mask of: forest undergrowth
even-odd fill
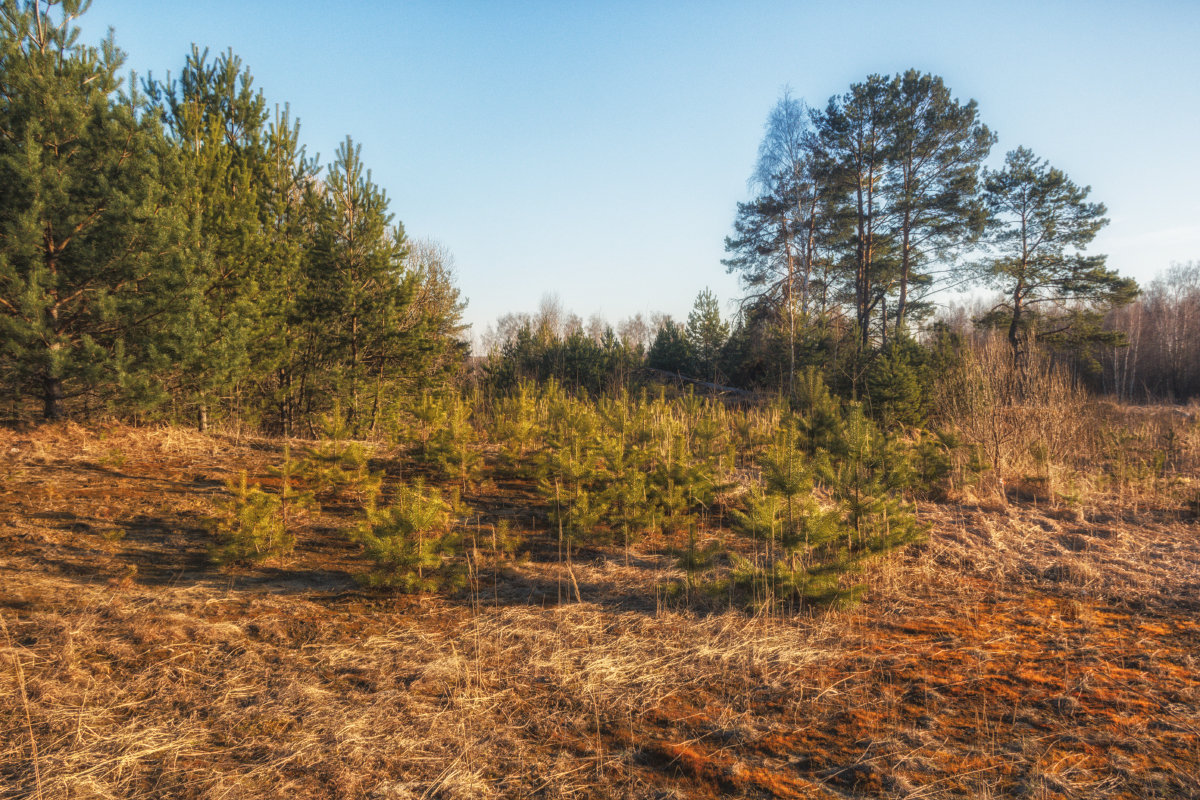
[[[981,355],[976,381],[947,378],[938,425],[924,431],[881,425],[860,406],[835,400],[813,373],[802,377],[794,402],[730,405],[683,391],[583,399],[551,386],[522,385],[508,395],[426,395],[371,442],[352,441],[332,416],[320,440],[278,440],[162,428],[63,424],[0,431],[0,687],[0,797],[179,797],[1200,797],[1200,680],[1198,673],[1200,430],[1194,408],[1117,406],[1080,398],[1068,382],[1015,383]]]

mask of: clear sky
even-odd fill
[[[1198,0],[1126,2],[882,2],[528,2],[229,0],[150,4],[133,0],[96,0],[83,21],[86,39],[95,42],[110,25],[133,70],[176,73],[193,42],[217,52],[231,47],[251,69],[269,104],[290,104],[309,149],[327,163],[346,134],[352,135],[410,236],[434,238],[452,251],[476,335],[504,311],[532,311],[546,292],[585,318],[597,312],[614,322],[635,312],[664,311],[684,318],[697,292],[709,286],[728,304],[739,292],[720,262],[738,201],[747,199],[747,182],[766,115],[785,86],[814,106],[872,73],[894,73],[911,67],[941,75],[959,99],[977,99],[983,121],[999,134],[992,165],[1023,144],[1093,190],[1113,220],[1093,246],[1119,271],[1146,282],[1174,262],[1200,259],[1200,7]]]

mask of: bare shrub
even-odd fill
[[[937,422],[958,432],[968,441],[983,448],[996,488],[1002,489],[1006,475],[1026,477],[1045,484],[1048,492],[1055,491],[1056,467],[1074,464],[1081,447],[1087,447],[1090,440],[1091,399],[1067,371],[1056,366],[1044,351],[1031,351],[1020,365],[1015,362],[1010,346],[998,336],[990,336],[968,351],[959,367],[944,374],[934,393]]]

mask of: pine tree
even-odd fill
[[[685,531],[693,524],[699,512],[711,506],[717,486],[714,476],[706,464],[694,458],[687,443],[687,436],[678,420],[668,419],[667,424],[656,433],[659,453],[652,461],[652,465],[647,474],[648,484],[648,496],[655,506],[655,516],[664,534],[673,535]]]
[[[679,374],[691,374],[693,367],[693,359],[688,339],[682,327],[669,319],[656,335],[648,351],[646,363],[649,368]]]
[[[272,240],[266,226],[267,176],[270,163],[266,151],[267,108],[262,93],[254,88],[251,74],[231,51],[210,61],[208,52],[193,47],[177,79],[146,83],[162,114],[182,165],[183,180],[176,189],[176,201],[189,218],[188,265],[192,279],[189,315],[179,338],[179,380],[185,396],[196,404],[198,428],[207,428],[209,412],[224,399],[229,407],[241,409],[241,395],[250,383],[273,373],[279,353],[276,335],[282,331],[287,307],[276,290],[291,277],[271,259]]]
[[[101,400],[122,389],[152,400],[157,368],[161,369],[165,334],[180,307],[185,288],[174,243],[182,238],[167,187],[175,165],[164,144],[157,117],[146,109],[134,86],[125,87],[117,75],[124,58],[109,35],[98,48],[80,44],[75,21],[87,5],[76,0],[7,0],[0,9],[0,338],[22,388],[41,399],[45,419],[63,418],[68,400],[80,397]]]
[[[891,430],[899,427],[918,428],[925,422],[928,396],[924,388],[929,382],[927,371],[923,369],[921,348],[905,334],[892,339],[873,357],[865,375],[864,393],[873,417],[881,422],[885,429]]]
[[[797,390],[791,406],[797,414],[797,424],[800,441],[811,459],[816,462],[843,453],[843,422],[839,403],[833,396],[819,371],[813,367],[808,367],[800,373],[797,382]]]
[[[889,218],[890,209],[884,189],[889,170],[894,166],[891,159],[897,132],[894,123],[894,84],[887,76],[871,75],[862,83],[852,84],[849,91],[840,97],[831,98],[824,112],[815,115],[818,172],[839,201],[833,215],[840,218],[838,248],[841,252],[841,279],[846,297],[853,309],[858,350],[867,350],[876,330],[875,317],[881,318],[878,327],[881,335],[885,328],[882,310],[889,290],[898,273],[897,244]]]
[[[845,454],[837,460],[831,488],[844,508],[847,527],[847,549],[857,560],[888,551],[919,539],[924,529],[918,524],[912,507],[898,496],[898,491],[911,484],[911,465],[908,453],[885,438],[872,423],[858,403],[848,408],[845,420]]]
[[[310,449],[300,466],[299,472],[313,492],[325,502],[341,502],[353,500],[367,507],[372,507],[380,492],[384,473],[370,469],[368,449],[360,442],[352,440],[339,402],[335,401],[333,409],[323,417],[321,424],[321,441]]]
[[[609,434],[603,438],[599,448],[605,471],[600,497],[601,505],[608,510],[609,523],[620,535],[623,544],[626,564],[628,564],[630,545],[639,539],[643,531],[649,528],[653,520],[652,510],[649,503],[647,481],[645,472],[646,456],[623,431],[614,431],[610,428]]]
[[[456,393],[451,395],[445,403],[445,415],[439,430],[432,437],[431,454],[445,476],[458,481],[464,492],[476,481],[479,475],[482,459],[476,448],[478,436],[472,420],[473,413],[472,402]]]
[[[796,539],[801,528],[800,519],[800,505],[804,497],[811,495],[813,488],[813,478],[803,455],[796,445],[796,433],[793,425],[787,423],[777,434],[775,442],[760,459],[763,480],[767,494],[782,500],[782,531],[785,539]],[[794,550],[794,542],[791,547],[786,542],[784,546]]]
[[[414,294],[400,316],[398,327],[413,343],[414,357],[406,359],[405,375],[408,392],[444,385],[459,371],[468,352],[464,336],[467,327],[461,319],[467,303],[454,283],[454,258],[444,246],[429,240],[410,241],[404,264],[405,277],[414,284]]]
[[[367,518],[355,533],[355,538],[362,544],[365,553],[374,563],[374,568],[361,579],[369,586],[393,588],[408,592],[427,592],[447,588],[458,588],[465,584],[463,565],[454,559],[460,544],[460,538],[453,526],[456,503],[418,481],[411,485],[396,486],[392,503],[385,507],[368,509]]]
[[[1065,334],[1081,316],[1080,303],[1104,310],[1131,301],[1139,291],[1135,282],[1106,267],[1104,255],[1086,255],[1082,253],[1107,222],[1104,204],[1086,202],[1091,187],[1078,187],[1064,174],[1022,147],[1007,154],[1004,169],[986,172],[986,200],[993,224],[991,243],[996,255],[983,262],[986,278],[1008,298],[990,314],[992,319],[1006,325],[1015,361],[1022,362],[1030,343]],[[1039,310],[1045,305],[1065,312],[1055,317]],[[1048,322],[1043,328],[1037,324],[1039,317]]]
[[[911,69],[893,79],[893,124],[895,131],[890,159],[894,164],[884,187],[894,208],[894,223],[899,249],[898,295],[895,314],[895,333],[899,336],[913,307],[913,289],[927,289],[933,277],[923,270],[933,260],[975,243],[984,230],[987,216],[977,188],[980,166],[997,137],[978,120],[976,101],[959,104],[939,77]]]
[[[315,188],[318,169],[315,159],[308,157],[299,141],[299,121],[293,121],[286,108],[275,112],[266,133],[263,184],[259,197],[266,238],[264,258],[270,269],[270,301],[276,306],[272,313],[279,322],[272,335],[259,341],[256,348],[261,354],[259,386],[265,394],[264,399],[276,418],[274,428],[285,435],[293,435],[305,408],[304,390],[317,366],[311,358],[314,340],[305,333],[311,331],[312,321],[304,317],[304,301],[309,291],[305,264],[312,254],[319,198]]]
[[[729,325],[722,320],[716,296],[706,288],[697,295],[693,308],[689,315],[685,330],[695,367],[702,376],[714,383],[719,383],[720,374],[719,365],[720,354],[728,338],[729,332]]]
[[[295,542],[284,522],[281,512],[282,504],[279,496],[264,491],[261,487],[248,485],[246,472],[242,471],[237,480],[230,480],[226,487],[232,495],[214,526],[216,542],[210,553],[211,558],[218,564],[259,561],[272,557],[281,557],[291,552]]]
[[[236,480],[231,479],[226,485],[231,497],[222,507],[213,525],[216,541],[210,552],[211,559],[220,564],[257,562],[271,558],[283,558],[292,552],[295,542],[294,525],[315,502],[312,492],[295,489],[295,480],[302,467],[292,459],[289,447],[285,445],[282,464],[269,470],[281,480],[278,493],[269,493],[258,485],[249,485],[246,472],[242,471]]]
[[[435,463],[437,458],[435,438],[440,431],[444,429],[448,416],[448,400],[440,395],[427,393],[420,395],[408,409],[408,413],[412,418],[410,433],[415,441],[417,458],[428,463]]]
[[[849,596],[840,585],[841,576],[854,567],[846,549],[839,544],[845,533],[841,510],[835,506],[823,507],[815,496],[813,465],[798,442],[795,420],[790,419],[777,431],[773,445],[760,457],[761,484],[753,487],[746,501],[746,510],[734,509],[732,515],[734,529],[767,543],[765,564],[753,569],[743,564],[741,581],[760,584],[771,597],[826,603],[845,599]]]
[[[839,305],[847,310],[854,325],[853,354],[842,358],[853,394],[858,391],[869,353],[901,331],[907,318],[928,313],[923,297],[933,283],[933,262],[948,264],[980,237],[986,217],[978,192],[979,166],[995,138],[979,121],[974,102],[958,103],[939,77],[910,70],[900,76],[872,75],[830,100],[824,110],[814,111],[785,93],[770,113],[751,184],[758,195],[739,206],[732,236],[726,240],[728,270],[739,273],[748,294],[743,303],[744,321],[767,333],[773,348],[785,345],[786,387],[790,392],[806,346],[827,349],[849,334],[840,323]]]
[[[561,395],[550,400],[545,448],[538,458],[539,489],[550,510],[550,523],[563,534],[569,560],[571,549],[579,542],[597,538],[605,509],[598,486],[602,478],[599,468],[598,445],[598,421],[587,403]]]
[[[535,446],[540,430],[540,418],[541,404],[535,387],[526,381],[520,381],[514,390],[498,400],[492,417],[491,436],[500,446],[504,466],[515,475],[522,475],[530,464],[526,456]]]
[[[394,225],[387,195],[374,181],[361,159],[361,149],[348,136],[339,149],[325,181],[323,213],[318,233],[318,245],[311,272],[312,291],[307,312],[311,319],[320,321],[325,362],[338,365],[331,389],[348,399],[347,417],[355,433],[376,426],[378,419],[378,399],[387,381],[399,375],[410,340],[397,324],[415,289],[413,280],[405,274],[406,241],[402,227]]]

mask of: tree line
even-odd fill
[[[262,429],[289,433],[307,428],[339,398],[356,433],[374,428],[389,404],[428,385],[441,385],[463,362],[461,301],[444,248],[409,239],[349,136],[327,166],[307,154],[288,108],[271,107],[238,56],[193,48],[176,76],[163,80],[120,77],[123,56],[110,35],[97,47],[80,43],[76,21],[89,5],[81,0],[4,0],[0,15],[0,389],[16,417],[33,401],[46,419],[106,409],[147,416],[193,417],[203,429],[214,416]]]
[[[1101,390],[1122,400],[1168,399],[1178,401],[1200,396],[1200,262],[1193,261],[1185,264],[1176,264],[1148,286],[1143,294],[1133,303],[1113,309],[1105,320],[1105,327],[1121,335],[1128,346],[1118,348],[1107,348],[1096,354]]]
[[[611,364],[621,343],[632,356],[622,361],[622,376],[639,365],[738,387],[793,392],[797,373],[810,366],[821,370],[827,382],[844,396],[867,400],[882,396],[886,405],[929,386],[929,369],[938,368],[977,331],[993,331],[1007,341],[1014,363],[1025,363],[1033,349],[1048,349],[1093,385],[1128,396],[1131,389],[1187,396],[1178,376],[1164,379],[1133,375],[1130,358],[1149,357],[1143,328],[1128,322],[1132,309],[1160,308],[1154,319],[1164,319],[1162,302],[1138,301],[1140,287],[1107,266],[1106,257],[1087,250],[1107,221],[1105,205],[1090,200],[1090,191],[1024,146],[1010,151],[998,169],[984,166],[997,137],[980,118],[976,101],[958,101],[940,77],[911,70],[892,76],[873,75],[814,109],[785,92],[769,113],[750,182],[752,199],[738,204],[724,265],[739,277],[744,293],[734,319],[723,322],[715,298],[703,291],[685,324],[659,318],[648,346],[631,337],[609,337],[604,358]],[[571,380],[570,372],[587,373],[589,389],[603,382],[604,369],[556,369],[563,363],[579,364],[587,347],[579,328],[569,359],[534,319],[524,329],[510,325],[507,338],[493,352],[494,374],[507,381],[515,374]],[[966,288],[990,291],[993,299],[973,315],[970,332],[941,319],[933,298],[938,290]],[[915,408],[928,400],[905,401]]]
[[[139,418],[191,419],[203,429],[214,419],[268,432],[314,433],[314,421],[338,405],[356,436],[373,431],[409,398],[448,384],[468,361],[450,255],[436,244],[410,241],[349,136],[328,165],[307,154],[289,108],[270,105],[237,55],[192,48],[175,76],[121,79],[123,56],[110,36],[97,46],[82,45],[74,23],[89,5],[81,0],[2,0],[0,20],[0,400],[13,418],[113,411]],[[752,198],[738,205],[724,263],[745,291],[735,317],[723,320],[715,295],[702,291],[686,321],[634,318],[616,326],[568,319],[558,311],[502,318],[481,374],[497,389],[549,378],[596,393],[644,378],[647,368],[715,384],[793,394],[797,375],[812,366],[837,393],[915,422],[928,402],[929,376],[953,357],[965,334],[937,321],[933,292],[953,285],[993,289],[996,301],[973,316],[973,324],[1004,336],[1018,364],[1035,348],[1052,347],[1097,386],[1123,397],[1195,395],[1194,337],[1169,331],[1195,317],[1196,294],[1181,272],[1145,294],[1086,249],[1108,220],[1088,190],[1023,146],[1012,151],[998,170],[983,166],[998,137],[981,121],[976,103],[959,101],[939,77],[911,70],[896,76],[873,75],[814,109],[785,92],[768,115],[751,180]]]

